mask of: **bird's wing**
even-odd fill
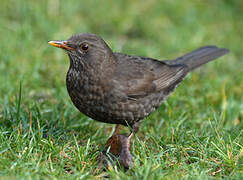
[[[158,68],[156,73],[154,74],[157,76],[153,81],[154,84],[156,84],[156,90],[159,91],[173,88],[185,78],[186,72],[187,67],[184,65],[169,65],[165,63],[161,63]]]
[[[136,99],[144,97],[152,93],[163,91],[167,91],[174,88],[178,83],[182,81],[186,74],[186,66],[182,65],[170,65],[162,61],[159,61],[151,58],[136,56],[130,56],[123,54],[119,53],[115,53],[115,55],[118,60],[118,65],[117,70],[113,78],[117,85],[116,87],[126,94],[130,99]]]

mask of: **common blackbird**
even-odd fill
[[[130,140],[134,132],[138,132],[139,122],[146,117],[158,107],[168,96],[185,77],[190,71],[229,52],[229,50],[223,48],[219,48],[215,46],[204,46],[180,57],[173,60],[160,61],[152,58],[140,56],[134,56],[113,52],[102,38],[94,34],[77,34],[65,41],[48,41],[53,46],[64,49],[68,54],[70,61],[70,66],[66,78],[67,89],[73,103],[81,112],[95,120],[103,122],[132,127],[133,132],[127,137],[119,135],[121,144],[120,157],[120,163],[127,167],[131,165],[133,161],[129,150]],[[117,126],[113,137],[118,137],[118,131],[119,127]]]

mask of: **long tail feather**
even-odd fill
[[[204,46],[180,57],[176,59],[171,61],[167,61],[167,63],[172,64],[185,64],[189,68],[188,71],[190,71],[198,67],[223,55],[229,52],[229,49],[219,48],[215,46]]]

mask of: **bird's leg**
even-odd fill
[[[125,167],[127,169],[129,169],[130,166],[133,166],[133,157],[130,151],[131,149],[131,143],[130,143],[133,136],[133,134],[137,132],[139,127],[139,123],[135,123],[132,127],[133,130],[132,131],[129,136],[121,135],[123,134],[118,134],[120,127],[120,125],[116,125],[115,131],[114,132],[112,136],[108,139],[106,143],[106,147],[109,148],[109,152],[117,157],[119,157],[119,161],[121,165]],[[102,156],[104,155],[103,153]]]
[[[107,140],[106,145],[107,148],[110,147],[110,151],[108,151],[114,155],[119,155],[121,151],[121,148],[120,135],[118,134],[120,129],[120,125],[116,125],[115,130],[112,136]]]
[[[119,160],[120,164],[124,166],[127,169],[129,169],[130,166],[133,166],[133,157],[130,151],[131,147],[131,146],[130,142],[133,135],[133,131],[128,137],[123,135],[120,135],[121,146],[121,150]]]
[[[120,129],[120,125],[118,125],[120,124],[116,125],[115,130],[112,136],[118,134],[118,133]]]
[[[120,129],[120,125],[116,125],[115,130],[112,135],[107,141],[105,145],[106,146],[106,150],[107,152],[108,147],[109,149],[110,147],[109,152],[112,154],[116,156],[118,156],[120,153],[121,149],[120,136],[118,134]],[[107,153],[104,151],[100,152],[100,153],[98,157],[98,162],[104,166],[107,167],[108,165],[109,157],[108,159]],[[114,161],[113,157],[112,158]]]
[[[127,169],[129,169],[130,166],[133,166],[133,157],[130,151],[131,149],[131,138],[133,137],[134,133],[136,133],[138,132],[140,123],[138,122],[136,122],[132,127],[132,131],[128,137],[123,135],[120,135],[121,148],[119,161],[121,165],[122,165]]]
[[[120,125],[116,125],[115,130],[112,135],[107,141],[105,145],[107,150],[109,147],[109,153],[110,153],[116,157],[116,158],[112,157],[113,158],[114,158],[113,160],[117,158],[118,157],[119,157],[120,153],[122,148],[121,149],[120,135],[118,134],[121,126]],[[100,153],[98,157],[98,161],[104,165],[106,167],[108,166],[107,161],[109,158],[107,156],[106,152],[104,151]]]
[[[132,127],[133,132],[136,133],[139,131],[140,122],[136,122]]]

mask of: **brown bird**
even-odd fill
[[[152,58],[139,56],[132,56],[120,53],[113,52],[102,38],[94,34],[77,34],[65,41],[49,41],[49,44],[64,49],[68,54],[70,61],[70,66],[66,78],[67,89],[73,103],[81,112],[95,120],[107,123],[117,124],[115,132],[112,137],[118,137],[121,145],[119,152],[121,164],[128,168],[133,163],[129,148],[130,144],[130,140],[134,132],[138,132],[139,122],[146,117],[158,107],[184,78],[190,71],[229,52],[229,50],[223,48],[219,48],[215,46],[205,46],[191,52],[173,60],[160,61]],[[122,135],[118,135],[119,125],[130,126],[134,131],[127,137]],[[108,143],[112,146],[111,139]]]

